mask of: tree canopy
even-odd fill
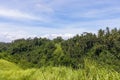
[[[35,37],[34,39],[29,38],[27,39],[19,39],[14,41],[10,43],[5,43],[1,42],[0,45],[0,58],[6,59],[10,61],[14,62],[18,64],[24,68],[29,67],[36,67],[38,68],[44,66],[70,66],[76,69],[79,68],[83,68],[84,64],[83,59],[86,57],[88,57],[92,59],[97,61],[99,64],[112,65],[115,70],[119,70],[120,62],[120,29],[115,28],[110,30],[108,26],[106,29],[106,30],[99,29],[97,34],[92,33],[88,33],[86,32],[80,35],[77,35],[67,40],[62,39],[62,37],[58,37],[52,40],[45,38],[39,38]]]

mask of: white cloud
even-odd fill
[[[80,34],[84,32],[91,32],[96,33],[98,29],[103,28],[101,29],[105,29],[107,26],[111,28],[117,27],[118,29],[120,24],[119,22],[120,20],[118,17],[118,19],[104,20],[93,21],[85,22],[79,22],[68,24],[61,25],[62,27],[58,29],[58,28],[42,27],[43,26],[39,27],[41,26],[37,27],[33,26],[32,27],[26,26],[20,26],[16,24],[2,23],[0,23],[0,41],[9,42],[16,39],[22,38],[37,37],[45,37],[50,39],[57,38],[55,37],[60,36],[64,38],[65,39],[71,38],[72,37],[77,34]]]
[[[44,38],[53,39],[58,37],[62,37],[63,39],[67,39],[71,38],[77,34],[64,33],[66,34],[49,34],[41,35],[40,37]]]
[[[38,17],[24,12],[20,11],[16,9],[12,9],[0,7],[0,17],[10,18],[11,19],[24,20],[24,19],[27,20],[36,20],[45,21],[44,18]]]
[[[39,37],[44,38],[53,39],[57,37],[62,37],[63,39],[67,39],[71,38],[77,34],[64,33],[66,34],[45,34],[37,36],[38,35],[31,35],[25,32],[21,31],[18,32],[0,32],[0,42],[10,42],[17,39],[25,38],[26,39],[30,37],[30,38]]]
[[[1,37],[0,41],[6,42],[10,42],[17,39],[26,38],[24,39],[31,37],[31,38],[35,37],[35,35],[31,35],[26,32],[22,31],[18,31],[16,32],[0,32],[0,39]]]
[[[61,28],[59,29],[55,28],[41,27],[34,27],[24,26],[20,26],[16,24],[11,24],[7,23],[9,24],[5,23],[0,23],[0,39],[1,37],[0,41],[9,41],[9,42],[16,39],[22,38],[37,37],[45,37],[50,39],[57,38],[55,37],[60,36],[64,38],[65,39],[71,38],[72,37],[78,33],[83,33],[81,32],[86,30],[75,28],[70,29],[72,28]]]
[[[11,42],[11,41],[16,39],[23,38],[35,37],[34,33],[33,35],[29,33],[30,32],[23,30],[25,29],[21,29],[23,28],[19,26],[18,28],[18,25],[15,25],[7,23],[0,23],[0,43],[1,41],[4,42]]]
[[[22,31],[18,31],[16,32],[0,32],[0,41],[5,42],[10,42],[17,39],[25,38],[26,39],[30,37],[30,38],[39,37],[51,39],[53,39],[57,37],[62,37],[63,39],[67,39],[71,38],[77,34],[66,33],[62,34],[48,34],[36,35],[32,35],[29,33]]]

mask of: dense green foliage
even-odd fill
[[[60,37],[54,38],[56,39],[51,40],[44,38],[38,38],[30,39],[32,38],[24,39],[19,39],[14,41],[10,43],[0,43],[0,58],[13,62],[17,64],[23,68],[38,68],[48,66],[55,66],[53,67],[62,66],[66,66],[71,67],[75,69],[82,68],[80,69],[85,68],[85,65],[84,58],[89,58],[95,61],[99,64],[110,67],[119,72],[120,72],[120,68],[119,70],[120,64],[120,30],[119,30],[115,28],[111,30],[107,27],[106,30],[104,30],[100,29],[97,34],[90,33],[84,32],[83,34],[74,36],[74,37],[67,40],[64,40]]]

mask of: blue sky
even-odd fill
[[[117,27],[118,29],[120,25],[120,0],[0,0],[0,41],[8,42],[19,38],[37,37],[41,37],[54,38],[57,36],[61,36],[66,39],[67,38],[69,38],[75,35],[75,34],[79,34],[83,32],[91,32],[96,33],[98,29],[103,28],[101,29],[105,29],[107,26],[111,28]]]

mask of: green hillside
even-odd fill
[[[105,68],[99,66],[94,62],[87,59],[85,61],[85,68],[83,69],[74,70],[74,69],[66,67],[47,67],[45,68],[43,67],[39,69],[27,69],[25,70],[21,69],[13,63],[3,60],[0,60],[0,80],[120,80],[120,73],[117,72],[113,70]]]
[[[99,29],[97,34],[92,33],[88,33],[86,32],[80,35],[77,35],[72,38],[65,40],[60,37],[58,37],[52,40],[45,38],[38,38],[36,37],[32,39],[31,38],[25,39],[19,39],[14,41],[10,43],[0,43],[0,80],[120,80],[120,29],[115,28],[110,30],[107,26],[106,30]]]
[[[7,61],[3,59],[0,59],[0,70],[6,70],[4,71],[15,70],[20,70],[20,68],[18,66],[11,62]]]

